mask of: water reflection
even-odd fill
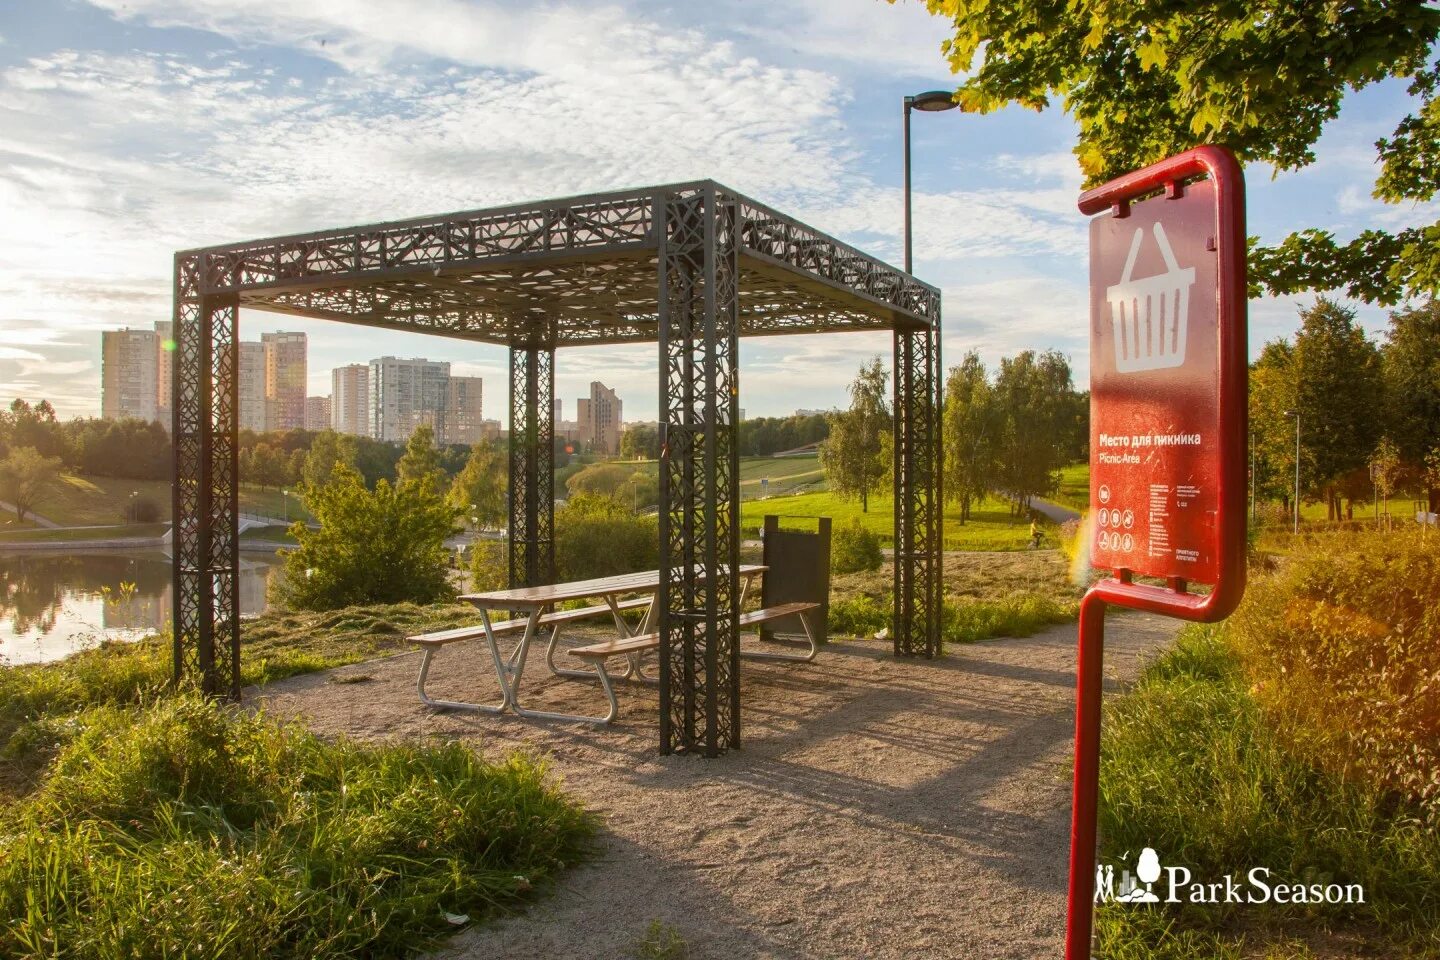
[[[9,663],[39,662],[59,658],[108,638],[127,639],[147,634],[167,625],[171,616],[171,557],[160,551],[111,551],[82,555],[16,554],[0,556],[0,659]],[[240,598],[242,614],[257,614],[264,611],[268,580],[278,564],[272,556],[241,557]],[[122,590],[122,584],[134,584],[134,591]]]

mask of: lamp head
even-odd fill
[[[940,112],[956,108],[958,105],[955,101],[951,92],[942,90],[932,90],[912,96],[906,97],[906,103],[908,107],[925,112]]]

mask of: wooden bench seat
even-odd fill
[[[773,607],[744,613],[739,618],[738,624],[741,629],[799,613],[810,642],[810,652],[804,656],[758,652],[742,654],[749,657],[811,661],[817,653],[817,646],[807,614],[820,605],[813,602],[792,602]],[[612,640],[571,649],[569,654],[580,659],[600,663],[614,656],[634,654],[659,648],[660,642],[660,633],[649,633],[628,638]]]
[[[436,708],[476,709],[475,705],[431,698],[426,691],[426,684],[435,654],[446,645],[467,640],[486,640],[486,631],[483,622],[480,624],[410,636],[405,639],[423,650],[417,682],[417,692],[422,703]],[[567,671],[556,668],[553,661],[562,625],[608,614],[618,617],[621,611],[649,607],[652,598],[647,596],[602,605],[545,613],[538,618],[537,625],[553,627],[545,657],[554,671],[563,675],[571,674],[590,676],[579,671]],[[528,617],[491,623],[491,632],[496,638],[524,632],[528,622]]]
[[[422,647],[438,648],[459,641],[485,638],[484,623],[406,637],[407,642]],[[538,622],[541,625],[565,624],[611,613],[609,606],[603,605],[569,610],[556,611],[542,615]],[[496,636],[508,635],[523,631],[527,623],[526,617],[492,623],[491,628]],[[646,607],[651,603],[649,596],[616,602],[616,608],[621,611]]]

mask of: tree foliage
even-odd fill
[[[972,505],[990,491],[995,483],[1001,424],[995,396],[986,369],[977,352],[969,351],[958,366],[951,368],[946,388],[943,430],[945,465],[945,491],[949,499],[960,507],[959,519],[962,524],[968,521]]]
[[[54,492],[61,474],[61,460],[57,457],[47,457],[31,446],[17,446],[10,449],[0,464],[0,498],[13,505],[18,520],[23,521],[41,503]]]
[[[635,516],[629,504],[612,498],[593,494],[579,494],[571,497],[555,515],[556,556],[560,580],[580,580],[652,569],[658,566],[659,549],[657,520],[652,516]]]
[[[354,436],[328,431],[317,433],[304,457],[298,481],[310,487],[318,487],[329,483],[337,465],[342,464],[354,468],[357,464],[359,445]]]
[[[863,513],[868,511],[868,498],[881,490],[891,472],[888,454],[891,416],[887,395],[888,374],[878,356],[862,365],[850,388],[851,404],[849,410],[828,415],[829,437],[820,447],[820,460],[831,488],[842,496],[860,499]]]
[[[433,426],[427,423],[418,425],[407,442],[404,455],[398,461],[396,469],[398,481],[402,485],[408,482],[419,484],[433,490],[440,490],[446,476],[441,464],[441,454],[436,446]]]
[[[1418,467],[1430,451],[1440,447],[1440,301],[1432,300],[1425,305],[1391,313],[1389,330],[1382,351],[1382,368],[1385,387],[1389,434],[1395,442],[1402,459]],[[1432,510],[1440,509],[1440,483],[1427,483]]]
[[[1064,356],[1053,350],[1038,354],[1027,350],[1012,358],[1003,359],[994,383],[993,394],[998,421],[995,457],[996,469],[992,488],[1008,495],[1018,506],[1027,507],[1032,497],[1042,497],[1054,492],[1060,481],[1059,469],[1066,461],[1066,441],[1070,434],[1074,392],[1069,364]]]
[[[824,414],[797,415],[787,417],[762,417],[744,420],[740,424],[740,451],[743,456],[767,456],[822,441],[829,435],[829,422]]]
[[[465,465],[453,480],[449,494],[451,504],[462,512],[462,517],[471,518],[482,529],[501,525],[506,521],[507,513],[508,466],[505,456],[488,440],[482,440],[472,446]]]
[[[659,435],[657,426],[646,424],[635,424],[626,429],[621,437],[620,453],[623,458],[634,460],[655,460],[659,458]]]
[[[297,522],[289,529],[299,546],[285,554],[284,575],[276,580],[276,598],[291,609],[323,610],[359,604],[408,602],[431,603],[453,595],[448,579],[449,553],[443,541],[456,531],[457,513],[431,484],[422,479],[404,479],[394,486],[383,480],[369,491],[357,469],[337,461],[328,484],[303,488],[304,503],[319,525],[316,529]]]
[[[1430,64],[1440,27],[1440,9],[1422,0],[1335,0],[1172,3],[1168,0],[1076,0],[1062,5],[1039,0],[926,0],[930,12],[951,19],[956,34],[943,45],[953,71],[967,75],[955,95],[962,109],[985,112],[1013,103],[1041,110],[1056,96],[1080,127],[1076,155],[1090,185],[1202,143],[1225,143],[1244,160],[1266,162],[1280,170],[1298,169],[1314,161],[1313,146],[1327,123],[1337,117],[1345,94],[1389,77],[1410,78],[1415,108],[1377,148],[1381,167],[1373,195],[1393,203],[1429,200],[1440,186],[1440,64]],[[1301,230],[1274,247],[1254,251],[1251,278],[1273,294],[1344,287],[1352,296],[1391,304],[1407,293],[1440,290],[1440,225],[1391,233],[1375,230],[1343,242],[1322,230]]]

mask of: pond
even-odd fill
[[[17,664],[54,660],[99,643],[103,639],[135,639],[161,629],[170,622],[172,606],[171,559],[166,553],[158,551],[106,551],[74,556],[37,553],[0,555],[0,663]],[[240,600],[242,616],[263,613],[269,578],[279,565],[275,557],[260,554],[253,557],[241,556]],[[122,584],[133,584],[133,591]]]

